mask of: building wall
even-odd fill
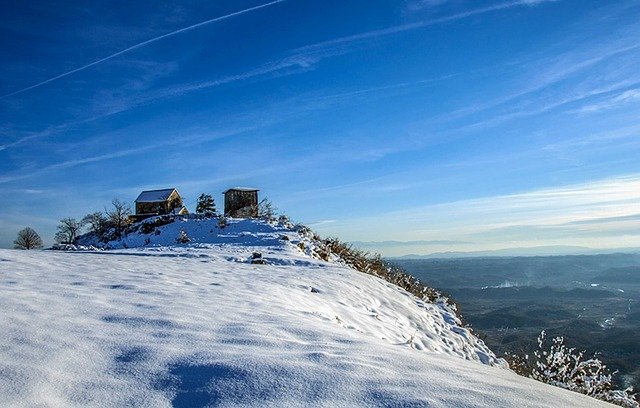
[[[233,217],[258,217],[258,198],[257,191],[246,191],[230,190],[225,193],[225,207],[224,214]]]
[[[177,207],[181,207],[183,206],[183,202],[182,197],[176,192],[178,191],[173,191],[168,200],[167,203],[166,211],[169,212],[175,208]]]
[[[136,202],[136,214],[167,214],[174,208],[183,206],[183,202],[181,197],[175,190],[169,197],[166,201],[160,202]]]

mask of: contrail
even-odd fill
[[[287,0],[276,0],[267,3],[242,10],[218,17],[207,20],[193,25],[170,32],[131,46],[115,53],[100,59],[83,66],[53,77],[38,83],[2,96],[0,96],[1,100],[30,90],[59,79],[68,76],[116,57],[131,51],[161,40],[165,38],[198,28],[202,26],[217,22],[260,9],[279,3]]]

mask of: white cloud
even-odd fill
[[[630,89],[616,95],[605,98],[598,102],[584,106],[578,111],[581,113],[594,113],[615,108],[630,103],[640,101],[640,88],[636,88],[634,89]]]
[[[336,222],[336,220],[330,219],[326,220],[323,220],[310,223],[309,226],[310,227],[314,228],[315,227],[322,226],[320,225],[332,224]]]
[[[640,174],[635,174],[586,183],[532,191],[516,194],[487,197],[431,205],[380,214],[370,217],[339,222],[321,229],[323,233],[340,236],[344,239],[352,241],[389,240],[458,240],[476,242],[471,246],[459,246],[454,249],[492,249],[504,247],[547,245],[581,245],[597,247],[615,247],[640,245],[640,220],[636,216],[640,211]]]

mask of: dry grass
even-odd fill
[[[438,300],[446,302],[453,310],[457,311],[458,307],[451,299],[440,292],[425,285],[416,278],[400,267],[385,260],[378,254],[371,254],[354,247],[350,244],[343,242],[336,238],[330,238],[322,239],[309,228],[303,225],[298,224],[294,228],[300,235],[309,239],[313,242],[312,255],[322,260],[329,261],[334,258],[360,272],[378,277],[403,289],[419,298],[433,303]],[[298,246],[304,251],[305,245],[301,242]]]

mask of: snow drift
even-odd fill
[[[391,284],[332,262],[324,262],[308,256],[309,246],[298,245],[305,238],[285,227],[252,220],[231,220],[226,229],[217,228],[215,220],[185,219],[108,243],[115,251],[0,251],[0,391],[4,404],[15,406],[308,406],[312,404],[326,406],[605,406],[609,404],[515,375],[477,338],[462,326],[445,303],[429,304]],[[182,231],[192,240],[187,244],[174,244]],[[250,263],[258,252],[266,264]]]

